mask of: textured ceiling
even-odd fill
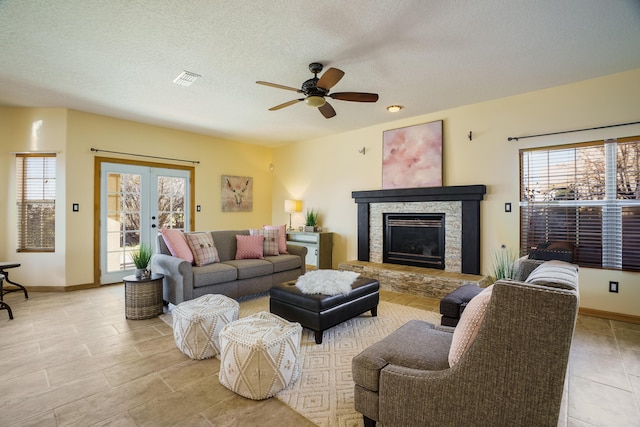
[[[475,0],[335,0],[317,1],[293,0],[250,1],[190,0],[0,0],[0,106],[63,107],[255,143],[274,145],[329,135],[393,120],[578,81],[640,67],[640,0]],[[332,91],[378,92],[380,99],[374,104],[330,100],[338,115],[329,120],[303,102],[275,112],[267,109],[300,96],[293,92],[255,84],[258,79],[298,88],[311,75],[307,65],[314,60],[347,73]],[[188,88],[171,83],[184,69],[203,76]],[[407,107],[397,114],[387,113],[385,106],[397,103]]]

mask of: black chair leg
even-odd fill
[[[376,421],[369,418],[363,415],[364,425],[364,427],[375,427],[376,425]]]
[[[11,320],[14,318],[12,312],[12,311],[9,305],[3,302],[0,302],[0,310],[4,310],[5,309],[8,311],[10,320]]]

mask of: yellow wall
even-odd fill
[[[56,248],[63,248],[52,253],[16,253],[17,237],[17,212],[16,207],[15,152],[38,152],[57,153],[56,167],[58,171],[64,171],[66,163],[66,127],[67,109],[20,109],[0,108],[0,166],[0,198],[3,202],[0,208],[3,230],[0,242],[0,259],[23,264],[21,268],[10,270],[11,279],[21,283],[39,286],[64,286],[66,274],[65,253],[66,240],[64,212],[56,208]],[[56,178],[56,206],[65,206],[65,175],[59,172]]]
[[[523,148],[563,144],[613,137],[640,135],[640,125],[566,134],[507,142],[508,137],[561,131],[637,121],[640,108],[640,68],[632,71],[568,85],[395,121],[330,137],[311,140],[275,149],[273,154],[274,170],[273,216],[282,215],[282,200],[291,197],[303,199],[306,208],[317,208],[320,212],[322,226],[336,233],[333,256],[334,268],[341,261],[357,258],[357,208],[351,196],[351,191],[381,189],[382,134],[384,130],[444,119],[444,186],[486,184],[488,193],[481,204],[482,272],[488,275],[491,269],[491,255],[503,244],[516,252],[519,244],[519,213],[518,209],[519,177],[518,151]],[[640,274],[590,269],[583,268],[580,273],[581,307],[640,316]],[[608,280],[620,281],[620,294],[608,293]],[[504,202],[512,202],[513,213],[504,213]],[[303,215],[294,216],[294,226],[303,224]],[[473,141],[467,138],[469,131],[473,131]],[[363,146],[367,149],[365,156],[359,153]],[[423,90],[428,97],[428,85]]]
[[[150,161],[155,160],[107,153],[93,153],[91,148],[114,151],[200,161],[195,167],[195,203],[202,206],[201,213],[193,212],[196,230],[226,229],[258,227],[271,222],[272,174],[268,168],[271,161],[271,148],[228,141],[216,138],[71,110],[55,109],[0,108],[0,140],[3,149],[0,153],[0,165],[6,166],[0,173],[0,197],[9,201],[15,201],[15,169],[12,152],[39,150],[58,151],[58,164],[57,233],[55,254],[16,254],[15,249],[15,203],[8,203],[2,207],[0,215],[6,231],[0,247],[0,258],[17,260],[23,263],[23,267],[12,272],[12,278],[31,286],[66,286],[93,283],[94,156]],[[221,213],[221,175],[253,176],[253,211],[245,213]],[[33,144],[30,130],[33,123],[44,117],[38,144]],[[41,268],[43,261],[52,258],[54,267]],[[80,204],[80,211],[75,213],[70,209],[73,203]],[[183,162],[156,160],[157,162],[190,165]]]
[[[482,273],[488,274],[491,267],[490,255],[503,244],[514,250],[518,247],[518,149],[569,143],[612,137],[640,135],[639,125],[507,142],[507,137],[567,130],[635,121],[640,110],[640,69],[624,73],[430,114],[400,119],[376,126],[272,149],[65,109],[0,108],[0,197],[7,202],[0,207],[0,224],[4,225],[3,238],[0,242],[0,258],[20,261],[24,266],[12,273],[17,280],[33,286],[69,286],[93,282],[93,196],[94,155],[89,148],[197,160],[195,193],[196,203],[202,206],[202,213],[195,213],[197,230],[257,227],[269,223],[288,223],[289,218],[282,206],[286,198],[298,198],[304,200],[304,207],[320,210],[320,225],[334,232],[334,264],[357,257],[357,212],[351,191],[381,189],[382,134],[384,130],[444,119],[444,185],[486,184],[488,191],[482,205]],[[16,254],[15,249],[15,164],[12,153],[32,150],[58,151],[59,191],[57,220],[56,254]],[[640,274],[606,270],[580,269],[581,307],[640,316]],[[254,180],[254,210],[250,213],[222,213],[220,207],[220,178],[223,174],[252,176]],[[620,294],[607,293],[609,279],[620,281]],[[303,224],[303,213],[292,216],[294,227]],[[513,203],[514,213],[504,213],[504,202]],[[40,131],[33,135],[33,125],[43,119]],[[80,203],[80,213],[71,212],[71,203]],[[102,157],[130,157],[98,153]],[[411,106],[407,106],[402,114],[410,115]],[[274,163],[274,172],[269,171],[269,163]],[[466,137],[473,130],[473,142]],[[358,153],[364,146],[366,155]]]

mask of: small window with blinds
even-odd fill
[[[56,187],[56,154],[17,154],[16,159],[16,168],[18,228],[18,252],[55,252],[55,209]]]
[[[521,224],[520,229],[521,255],[530,255],[537,252],[542,248],[571,248],[573,262],[585,267],[640,271],[640,137],[631,137],[559,147],[551,147],[520,150],[520,200]]]

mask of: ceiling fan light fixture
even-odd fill
[[[393,112],[391,113],[400,111],[403,107],[404,106],[398,105],[391,105],[385,108],[388,110],[386,111]]]
[[[313,107],[322,107],[326,102],[325,98],[322,96],[312,95],[305,98],[305,102],[308,106]]]

